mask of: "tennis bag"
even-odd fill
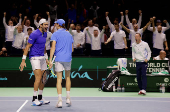
[[[117,70],[112,70],[112,73],[109,74],[105,81],[102,82],[101,87],[100,89],[105,92],[113,92],[113,86],[118,79],[120,74],[121,74],[121,71]]]

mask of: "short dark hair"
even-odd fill
[[[28,28],[27,31],[30,30],[32,31],[32,28]]]
[[[138,34],[141,38],[141,34],[139,33],[135,33]]]
[[[119,26],[118,22],[117,24],[113,24],[115,25],[118,25]]]
[[[79,26],[82,27],[80,26],[82,25],[78,24],[75,26]]]

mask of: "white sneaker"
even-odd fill
[[[36,100],[32,102],[32,106],[41,106],[43,104],[37,100],[39,99],[34,99]]]
[[[141,90],[141,94],[146,95],[146,91],[145,90]]]
[[[57,103],[56,107],[58,108],[62,108],[62,100],[59,100]]]
[[[40,100],[38,101],[41,102],[43,104],[49,104],[51,102],[49,101],[48,101],[43,98]]]
[[[66,98],[66,103],[69,108],[71,105],[71,103],[70,98]]]

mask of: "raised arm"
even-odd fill
[[[106,20],[108,24],[109,28],[113,30],[112,27],[113,24],[111,22],[108,16],[109,12],[107,12],[105,13],[106,17]]]
[[[73,24],[71,24],[69,29],[69,33],[72,35],[74,35],[72,31],[72,28]]]
[[[14,35],[17,35],[17,27],[18,29],[17,25],[14,30]]]
[[[24,29],[24,25],[26,18],[27,20],[27,16],[25,16],[24,19],[21,24]]]
[[[22,25],[21,24],[22,18],[22,14],[20,12],[19,17],[20,17],[19,22],[16,26]]]
[[[69,7],[67,0],[65,0],[67,9],[68,11]]]
[[[50,14],[51,13],[47,12],[46,13],[48,17],[48,29],[50,26],[50,20],[51,22]]]
[[[104,44],[106,45],[112,40],[113,36],[113,31],[110,36]]]
[[[123,12],[120,12],[121,16],[121,22],[124,23],[124,17]]]
[[[101,39],[103,35],[105,30],[105,26],[103,26],[103,28],[99,36]]]
[[[37,28],[38,28],[39,25],[37,21],[38,14],[36,14],[34,19],[34,23]]]
[[[152,23],[153,19],[154,18],[150,18],[150,21],[146,24],[147,25],[143,27],[143,33],[147,28],[151,23]]]
[[[124,42],[125,46],[125,49],[128,49],[127,44],[127,42],[126,37],[123,37]]]
[[[126,22],[128,25],[129,28],[130,26],[130,21],[128,16],[128,12],[130,11],[126,10],[125,9],[125,14]]]
[[[166,27],[162,27],[162,32],[164,32],[170,28],[170,26],[168,22],[167,21],[167,20],[162,21],[166,24]]]
[[[141,27],[142,17],[142,12],[143,11],[139,10],[139,17],[138,24],[137,22],[139,29]]]
[[[125,29],[128,33],[130,33],[130,29],[128,29],[128,28],[124,26],[122,22],[120,22],[120,24],[124,30]]]
[[[5,28],[7,28],[8,25],[6,23],[6,12],[4,12],[3,23]]]
[[[156,30],[154,22],[155,18],[154,16],[153,19],[152,24],[153,28],[153,32],[157,31]]]

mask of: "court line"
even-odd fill
[[[120,102],[170,102],[170,101],[166,101],[154,100],[70,100],[72,101],[76,101],[74,102],[78,101],[83,102],[87,102],[91,101],[92,102],[97,102],[99,101],[104,102],[102,101],[106,102],[110,101],[110,102],[114,101],[115,103],[115,101]],[[29,101],[32,101],[30,100],[25,100],[27,101],[23,100],[0,100],[0,101],[4,101],[2,102],[7,101],[15,101],[13,102],[17,101],[15,102],[22,101],[26,101],[24,103],[20,108],[22,109],[25,104]],[[49,100],[52,101],[59,101],[57,100]],[[65,101],[67,100],[62,100]],[[17,112],[19,112],[18,110]]]
[[[25,105],[28,101],[27,99],[22,105],[16,112],[20,112],[20,111]]]

